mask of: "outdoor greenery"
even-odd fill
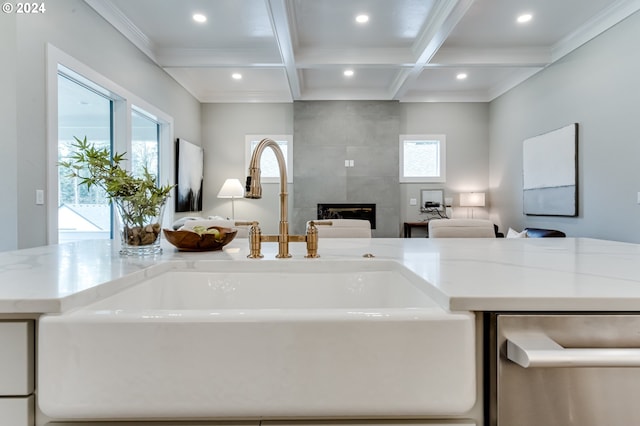
[[[108,147],[99,148],[88,142],[86,136],[82,141],[75,136],[74,150],[67,159],[59,162],[60,166],[68,171],[67,177],[77,179],[79,185],[89,190],[93,187],[101,188],[110,202],[117,202],[123,221],[129,226],[133,225],[141,227],[148,225],[150,219],[158,216],[174,185],[157,186],[156,177],[144,166],[140,177],[124,169],[121,164],[126,161],[125,154],[114,153],[112,157]]]

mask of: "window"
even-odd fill
[[[399,151],[400,167],[400,182],[445,182],[446,178],[446,139],[445,135],[400,135]]]
[[[252,154],[255,148],[260,141],[265,138],[270,138],[276,142],[282,151],[285,160],[287,172],[287,180],[289,184],[293,182],[292,164],[293,160],[293,139],[292,135],[247,135],[245,138],[245,171],[248,170]],[[279,183],[279,169],[276,157],[272,149],[268,148],[263,153],[260,164],[261,174],[261,183]]]
[[[113,152],[113,140],[114,104],[121,101],[106,94],[104,90],[82,82],[63,72],[58,72],[58,162],[67,159],[73,154],[76,137],[80,139],[86,137],[89,142],[100,148],[107,148]],[[98,187],[93,187],[89,190],[83,185],[79,185],[81,179],[68,177],[66,169],[58,168],[58,242],[74,241],[84,239],[110,239],[113,235],[112,227],[113,213],[104,190]],[[145,168],[154,176],[159,176],[159,123],[143,111],[133,109],[131,119],[131,150],[128,156],[134,175],[142,176]]]
[[[100,238],[114,238],[114,214],[103,191],[93,186],[89,192],[84,186],[78,186],[77,179],[69,178],[65,170],[56,166],[58,162],[72,154],[75,137],[82,139],[86,136],[88,142],[109,149],[113,152],[126,153],[127,166],[134,174],[141,175],[145,168],[158,178],[159,183],[170,183],[173,179],[172,118],[163,113],[68,55],[49,45],[47,49],[47,72],[48,160],[49,164],[47,208],[48,214],[48,243],[53,244],[58,242]],[[172,221],[172,214],[165,214],[165,221]]]
[[[158,177],[160,173],[159,162],[160,134],[160,125],[156,119],[142,109],[132,109],[131,120],[132,118],[131,141],[131,153],[130,157],[131,163],[131,170],[135,176],[143,176],[145,168],[153,176]]]
[[[58,161],[67,160],[74,151],[75,137],[81,139],[85,137],[99,148],[112,148],[112,122],[113,100],[74,79],[67,75],[58,73],[58,144],[57,151]],[[59,242],[73,241],[83,239],[111,239],[112,213],[109,204],[105,202],[106,195],[103,189],[95,187],[89,190],[84,186],[79,186],[79,179],[68,177],[66,169],[58,168],[58,218],[57,229]]]

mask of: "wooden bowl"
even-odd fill
[[[235,229],[217,226],[213,226],[206,229],[216,228],[223,236],[222,240],[216,240],[213,234],[199,234],[193,231],[187,230],[179,230],[175,231],[167,229],[162,229],[167,240],[181,251],[205,251],[220,250],[226,245],[234,239],[237,233]]]

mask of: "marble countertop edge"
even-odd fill
[[[378,260],[391,260],[401,263],[425,281],[424,291],[444,309],[457,311],[640,311],[640,245],[604,240],[572,238],[560,239],[526,239],[518,241],[503,239],[326,239],[319,242],[320,259],[304,259],[305,244],[290,244],[293,260],[275,259],[277,244],[263,244],[264,259],[283,263],[320,262],[324,260],[357,260],[370,253]],[[164,253],[154,258],[129,258],[121,256],[112,241],[86,241],[5,252],[0,252],[0,315],[20,314],[61,313],[83,306],[114,294],[144,279],[172,268],[195,270],[214,270],[216,261],[261,262],[247,259],[248,243],[247,239],[236,239],[221,252],[182,253],[164,241]]]

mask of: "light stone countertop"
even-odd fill
[[[304,259],[305,244],[292,242],[289,249],[295,258],[274,260],[278,262],[321,262],[325,259],[362,259],[363,254],[372,253],[376,259],[397,260],[429,282],[428,294],[443,307],[451,310],[494,311],[640,311],[640,245],[602,240],[565,238],[529,239],[323,239],[319,244],[320,259]],[[226,261],[257,262],[275,258],[277,243],[263,243],[264,260],[246,259],[249,242],[245,239],[235,239],[221,252],[182,253],[163,240],[164,253],[154,258],[132,258],[119,256],[116,243],[108,241],[83,241],[0,253],[0,314],[43,313],[56,313],[82,306],[118,292],[144,278],[175,267],[191,269],[204,262]]]

